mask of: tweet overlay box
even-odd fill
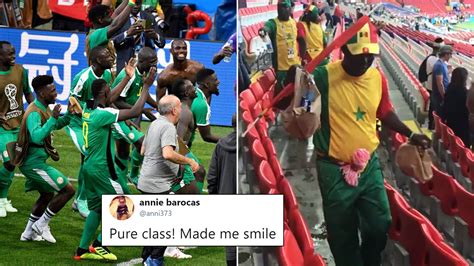
[[[102,195],[102,241],[105,246],[242,246],[283,246],[283,195],[126,195],[122,196],[114,195]]]

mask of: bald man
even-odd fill
[[[142,152],[144,159],[138,182],[138,189],[143,192],[156,194],[173,192],[175,193],[186,185],[180,179],[180,165],[189,165],[194,173],[200,168],[197,162],[180,154],[178,148],[177,138],[178,136],[176,126],[180,117],[182,109],[180,99],[173,95],[168,95],[159,100],[158,109],[160,115],[156,120],[151,123],[142,146]]]
[[[165,95],[167,90],[171,88],[173,84],[178,78],[190,80],[193,84],[196,82],[196,75],[200,70],[204,68],[204,65],[196,61],[187,58],[188,49],[186,42],[183,40],[174,40],[171,45],[171,51],[173,62],[164,69],[160,74],[158,78],[158,84],[156,92],[156,99],[158,100]]]
[[[193,184],[185,184],[181,176],[181,170],[183,165],[189,165],[194,173],[199,170],[199,164],[195,161],[182,155],[178,152],[177,131],[176,126],[181,114],[181,102],[175,95],[168,95],[161,98],[158,104],[158,111],[160,115],[156,120],[151,123],[142,146],[142,152],[144,159],[137,188],[144,194],[157,194],[182,193],[189,188]],[[163,257],[166,247],[144,247],[142,258],[147,265],[162,265]]]

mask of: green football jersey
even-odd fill
[[[99,79],[104,79],[110,87],[112,80],[112,74],[110,70],[106,69],[101,77],[96,76],[91,66],[82,70],[74,77],[71,88],[70,95],[75,96],[82,105],[88,100],[92,99],[92,92],[91,87],[94,80]]]
[[[203,92],[197,87],[195,87],[197,96],[193,101],[191,108],[196,126],[206,126],[210,125],[210,120],[211,112],[210,107],[207,101],[207,99]],[[194,140],[195,139],[196,129],[192,132],[190,139],[187,146],[191,147]]]
[[[108,165],[114,157],[113,153],[114,147],[112,140],[111,129],[111,125],[118,121],[119,110],[112,108],[104,108],[98,107],[95,109],[84,108],[82,118],[82,129],[86,154],[84,164],[90,167],[96,167],[96,169],[101,169],[106,170]]]
[[[137,70],[139,69],[135,68],[135,72],[133,77],[128,82],[120,95],[120,97],[124,98],[126,103],[133,105],[136,103],[140,96],[142,91],[143,85],[143,79],[142,74]],[[125,78],[126,74],[126,73],[125,69],[122,69],[118,76],[116,78],[113,83],[112,88],[114,88]]]

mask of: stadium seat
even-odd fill
[[[255,83],[250,84],[249,88],[252,92],[254,94],[255,98],[257,101],[261,100],[264,94],[264,91],[260,84],[257,82],[253,82]]]
[[[282,247],[278,247],[277,250],[278,264],[281,266],[304,266],[304,258],[302,253],[299,247],[296,239],[294,235],[289,228],[287,224],[285,224],[284,233],[284,244]]]
[[[426,239],[428,248],[427,253],[426,260],[424,265],[457,266],[465,266],[469,265],[464,258],[460,255],[444,242],[435,242],[432,238],[428,237]]]
[[[260,164],[260,162],[265,161],[263,160],[268,160],[268,158],[265,150],[259,139],[255,139],[257,140],[254,140],[251,146],[250,152],[251,152],[253,164],[256,169]]]
[[[276,157],[277,153],[273,142],[270,138],[265,138],[267,139],[264,139],[262,144],[267,152],[268,155],[275,155]]]
[[[269,162],[271,166],[277,180],[277,182],[280,182],[284,177],[285,179],[285,175],[282,168],[277,156],[275,155],[269,155]]]
[[[456,191],[456,197],[458,204],[458,213],[456,218],[455,216],[454,235],[455,235],[454,242],[454,246],[456,250],[460,251],[461,255],[470,259],[474,260],[474,195],[464,189],[459,185]]]
[[[239,97],[241,101],[243,100],[247,101],[248,105],[251,106],[255,105],[257,102],[257,101],[253,93],[250,89],[247,89],[241,92]]]
[[[276,189],[277,187],[276,178],[268,162],[264,160],[265,161],[261,161],[258,170],[257,174],[259,182],[260,192],[263,194],[267,194],[270,189]]]
[[[451,239],[454,239],[454,217],[458,212],[456,196],[456,180],[451,176],[441,171],[434,166],[432,166],[433,176],[432,181],[431,179],[433,196],[431,197],[430,212],[431,221],[438,229]]]
[[[325,266],[326,264],[322,257],[320,255],[316,254],[310,254],[312,255],[308,255],[304,256],[304,266]]]
[[[284,177],[278,184],[278,189],[284,196],[284,204],[286,210],[291,211],[294,209],[298,209],[298,203],[292,187],[288,180]]]
[[[461,175],[464,177],[463,182],[459,182],[465,189],[471,192],[472,192],[472,182],[470,178],[470,165],[474,164],[474,158],[472,153],[471,150],[465,147],[460,147],[458,148],[462,150],[460,153],[460,159]]]
[[[261,85],[264,91],[267,91],[275,85],[276,81],[276,79],[274,71],[272,68],[269,68],[264,71],[262,76],[260,77],[258,81]]]
[[[443,212],[449,215],[456,215],[458,211],[457,207],[456,194],[456,189],[455,184],[456,180],[451,176],[441,171],[432,165],[433,177],[431,181],[432,185],[432,191],[433,195],[441,201],[441,208]]]
[[[290,228],[293,233],[304,256],[314,254],[314,246],[310,231],[304,218],[301,213],[298,209],[294,209],[289,212],[289,224]]]

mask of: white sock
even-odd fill
[[[41,217],[37,222],[41,227],[46,226],[47,226],[52,217],[54,217],[55,213],[52,212],[48,207]]]
[[[38,217],[32,214],[30,214],[27,225],[25,229],[25,233],[27,234],[31,234],[32,232],[32,225],[41,217]]]

